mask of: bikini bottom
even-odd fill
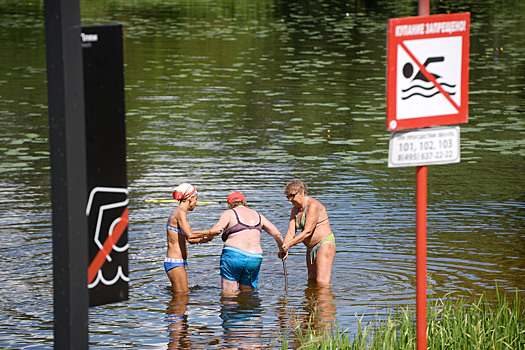
[[[322,244],[326,242],[331,242],[335,245],[335,237],[332,232],[331,234],[322,239],[318,244],[311,248],[307,248],[307,255],[309,258],[312,265],[316,259],[319,250]]]
[[[170,258],[166,257],[164,262],[164,266],[166,273],[170,270],[176,267],[184,266],[184,267],[188,265],[187,260],[182,259]]]

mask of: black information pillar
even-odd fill
[[[126,169],[126,148],[122,26],[117,24],[106,26],[83,26],[81,36],[83,56],[86,130],[87,180],[88,201],[87,201],[89,262],[88,273],[89,305],[94,306],[128,299],[128,236],[127,232],[128,218],[128,195]]]
[[[80,34],[80,2],[71,0],[44,0],[44,11],[46,42],[46,58],[48,94],[49,130],[53,240],[54,337],[54,349],[72,349],[79,350],[88,349],[88,291],[86,287],[87,267],[87,222],[85,214],[86,195],[86,157],[82,54],[79,38]]]

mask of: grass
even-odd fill
[[[453,298],[454,294],[448,294],[443,298],[430,303],[427,313],[427,345],[428,349],[495,350],[525,350],[525,312],[524,301],[520,299],[518,290],[512,298],[496,290],[496,295],[490,299],[484,294],[472,303],[465,297]],[[415,309],[407,307],[397,309],[395,313],[391,313],[384,319],[379,319],[363,324],[363,316],[358,317],[358,334],[352,335],[336,326],[329,331],[317,330],[308,327],[305,331],[298,327],[294,330],[295,337],[294,348],[304,350],[353,349],[385,350],[400,349],[416,349],[416,324]],[[288,342],[283,338],[282,349],[288,349]]]

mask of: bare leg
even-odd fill
[[[329,241],[323,243],[319,249],[316,259],[314,263],[316,266],[316,275],[315,280],[320,284],[330,284],[331,275],[331,271],[336,251],[335,245]]]
[[[221,281],[222,289],[223,291],[228,292],[237,291],[239,287],[237,281],[231,281],[221,277],[222,283]]]
[[[308,273],[308,278],[309,282],[311,280],[316,281],[317,271],[317,267],[315,263],[315,260],[313,264],[311,263],[309,255],[307,249],[306,254],[306,262]]]
[[[240,283],[239,284],[239,289],[242,291],[252,291],[255,289],[251,286],[247,286]]]
[[[176,293],[184,292],[188,292],[188,286],[187,275],[186,270],[184,266],[181,266],[170,269],[167,273],[169,278],[172,285],[172,291]]]

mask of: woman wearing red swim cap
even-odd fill
[[[301,242],[307,247],[306,256],[306,260],[308,272],[308,280],[313,280],[320,284],[330,284],[331,270],[335,256],[336,251],[334,235],[331,230],[326,209],[319,201],[311,197],[307,196],[307,187],[305,183],[296,179],[286,186],[284,191],[287,198],[294,206],[291,211],[287,233],[285,239],[283,250],[287,252],[291,247]]]
[[[224,211],[217,224],[213,226],[212,231],[223,230],[222,239],[224,243],[220,261],[220,270],[222,289],[225,293],[239,290],[244,291],[249,291],[257,288],[259,274],[262,261],[261,231],[264,230],[274,238],[279,248],[280,255],[285,256],[285,252],[282,251],[283,237],[279,230],[267,219],[255,210],[248,208],[243,194],[239,192],[235,192],[228,195],[228,205],[230,209]]]
[[[220,234],[222,230],[212,228],[211,230],[197,231],[192,230],[187,219],[187,212],[195,209],[197,203],[198,193],[195,187],[188,183],[184,183],[176,187],[172,192],[173,198],[179,201],[179,205],[172,212],[166,225],[168,246],[167,253],[164,263],[165,270],[171,282],[173,292],[188,292],[188,287],[187,274],[186,269],[188,252],[186,242],[192,244],[205,243],[213,239],[214,235]]]

